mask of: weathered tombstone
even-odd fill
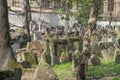
[[[38,41],[34,41],[32,42],[28,42],[27,44],[26,51],[28,52],[32,52],[37,54],[38,60],[40,60],[41,54],[43,50],[43,44],[42,44]],[[43,41],[43,43],[44,43],[44,42]]]
[[[99,45],[97,45],[99,44],[95,42],[91,42],[90,47],[91,53],[101,53],[101,50]]]
[[[26,35],[21,35],[23,34],[16,36],[19,38],[15,39],[15,40],[12,46],[13,51],[15,54],[17,50],[21,48],[25,48],[27,43],[27,39],[26,38],[28,37],[24,38]]]
[[[110,58],[110,56],[107,50],[106,51],[105,49],[101,51],[103,57],[107,62]]]
[[[36,56],[35,53],[29,52],[23,52],[21,53],[17,53],[16,58],[17,58],[17,62],[21,64],[23,67],[28,68],[33,67],[33,66],[38,64],[38,61]]]
[[[16,51],[16,55],[15,56],[18,63],[20,63],[25,60],[24,56],[22,56],[22,52],[23,54],[26,50],[26,48],[22,48],[24,49],[19,49]]]
[[[114,46],[113,42],[101,42],[99,43],[102,50],[103,49],[108,49],[109,47],[113,47]]]
[[[114,31],[117,35],[117,38],[120,38],[120,27],[117,26],[117,28],[116,26]]]
[[[108,51],[111,57],[114,56],[115,52],[115,47],[110,47],[109,46]]]
[[[36,70],[35,69],[34,79],[32,80],[58,80],[57,77],[54,72],[51,68],[51,66],[47,63],[45,59],[45,55],[46,51],[42,51],[44,52],[42,53],[40,62]]]
[[[77,74],[79,61],[80,59],[80,52],[81,51],[77,50],[73,53],[72,58],[72,70],[73,74]]]
[[[59,64],[60,63],[59,58],[62,51],[63,53],[63,50],[66,54],[67,57],[68,55],[68,48],[67,39],[54,39],[50,41],[50,52],[51,58],[51,62],[52,66],[54,64]]]
[[[27,34],[23,34],[19,36],[18,41],[19,39],[20,48],[25,48],[27,44],[27,43],[29,40],[29,36]]]
[[[115,59],[115,63],[118,64],[120,64],[120,55],[117,55]]]
[[[102,36],[102,42],[107,42],[107,35],[103,35],[105,36]]]
[[[33,40],[36,41],[37,40],[41,40],[42,38],[42,33],[39,31],[35,32],[34,32],[33,36]]]
[[[74,52],[71,50],[69,50],[69,61],[72,61],[72,56]]]
[[[69,61],[69,57],[64,53],[66,52],[62,52],[60,58],[60,63],[64,63]]]
[[[120,50],[118,49],[116,50],[115,51],[115,57],[114,55],[115,62],[116,64],[120,64]]]
[[[12,46],[12,48],[14,53],[14,55],[19,48],[20,50],[20,44],[17,42],[15,42]]]
[[[101,65],[100,59],[95,55],[97,54],[92,54],[88,62],[90,65],[96,66]]]
[[[98,36],[94,35],[92,36],[91,37],[91,42],[98,42]]]
[[[82,37],[68,37],[68,41],[69,49],[73,51],[78,50],[80,50],[82,53],[82,46],[83,42]]]

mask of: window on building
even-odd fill
[[[108,0],[108,11],[113,11],[114,9],[114,0]]]

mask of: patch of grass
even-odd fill
[[[95,78],[100,77],[109,76],[113,74],[115,74],[119,75],[120,73],[120,64],[118,64],[118,65],[114,63],[114,59],[112,57],[110,60],[106,61],[103,59],[101,59],[102,64],[99,66],[88,66],[88,68],[87,77],[91,77]],[[75,78],[73,74],[72,73],[72,63],[70,62],[62,64],[52,66],[52,70],[53,69],[60,80],[75,80]],[[120,78],[118,77],[113,80],[120,80]]]
[[[120,64],[118,65],[114,63],[114,59],[112,58],[106,62],[105,60],[101,59],[102,64],[99,66],[89,66],[88,69],[88,76],[96,77],[101,76],[108,76],[112,74],[120,74]]]
[[[60,80],[75,80],[72,78],[74,78],[72,74],[72,68],[71,64],[73,63],[69,62],[67,63],[61,64],[52,66],[52,68],[55,72]]]
[[[112,79],[113,80],[120,80],[120,77],[114,77],[116,78]]]

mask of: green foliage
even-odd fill
[[[105,76],[108,77],[109,77],[109,76],[113,78],[112,80],[120,80],[120,75],[119,75],[120,73],[120,69],[119,71],[120,67],[120,63],[119,65],[117,65],[114,63],[114,59],[112,58],[106,62],[104,59],[101,59],[102,64],[99,66],[88,66],[88,70],[87,77],[90,78],[88,77],[93,77],[94,79],[100,77],[104,78]],[[75,78],[75,77],[72,73],[72,64],[70,61],[69,63],[59,64],[61,65],[56,65],[52,66],[52,68],[55,72],[60,80],[74,80]],[[112,74],[116,75],[115,74],[119,76],[110,76],[112,75],[114,75]]]
[[[71,72],[72,68],[70,61],[69,63],[59,64],[61,65],[56,65],[52,66],[52,68],[55,72],[60,80],[74,80],[74,78],[72,74],[72,70]]]
[[[65,6],[60,9],[59,11],[64,13],[66,15],[64,16],[61,15],[61,19],[64,20],[62,19],[66,20],[70,20],[70,17],[74,16],[80,25],[81,24],[86,24],[89,18],[92,4],[92,0],[58,0],[61,1],[59,2],[64,1]],[[100,14],[101,10],[101,5],[104,0],[99,0],[99,4],[97,4],[97,7],[99,11]],[[70,10],[71,9],[73,9],[71,8],[75,6],[77,6],[77,12],[75,12],[75,13]],[[50,0],[53,1],[55,0]]]
[[[114,62],[114,60],[112,57],[110,60],[106,62],[104,59],[101,59],[102,65],[98,66],[93,67],[95,66],[89,66],[88,69],[88,76],[98,77],[99,76],[108,76],[112,74],[120,74],[120,69],[119,71],[120,65],[116,65]]]
[[[120,80],[120,77],[117,77],[112,80]]]

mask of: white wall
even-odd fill
[[[32,19],[36,21],[38,22],[36,23],[40,23],[40,20],[44,20],[44,21],[49,23],[53,25],[53,26],[56,25],[61,25],[65,26],[66,25],[65,20],[61,20],[61,18],[59,14],[53,13],[34,13],[36,12],[32,13]],[[9,22],[16,25],[21,26],[22,26],[22,16],[19,16],[19,19],[18,16],[9,14]],[[74,18],[71,17],[71,20],[69,22],[70,26],[74,25],[72,24],[76,22],[74,19]],[[11,13],[10,11],[9,13]],[[40,18],[40,16],[41,16],[41,17]]]
[[[109,21],[97,21],[97,25],[101,25],[99,26],[104,27],[108,25],[109,25]],[[120,22],[116,22],[112,21],[111,24],[111,26],[120,26]]]

